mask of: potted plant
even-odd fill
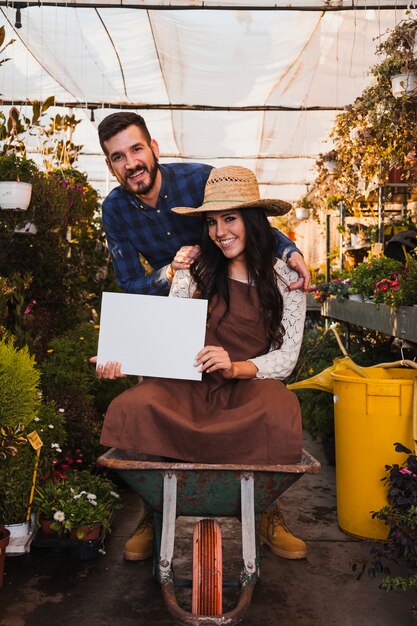
[[[342,301],[348,297],[348,292],[350,284],[350,279],[343,279],[335,279],[327,283],[320,283],[312,287],[311,291],[313,296],[317,301],[321,303],[327,300],[331,296],[335,297],[338,301]]]
[[[4,573],[5,557],[6,549],[9,543],[10,537],[10,531],[6,528],[0,525],[0,590],[3,585],[3,577]]]
[[[361,294],[364,299],[370,299],[373,297],[376,283],[392,275],[401,269],[403,265],[399,261],[382,256],[372,258],[365,262],[360,263],[352,269],[349,276],[350,280],[349,294]]]
[[[115,486],[111,481],[99,475],[93,474],[87,470],[79,471],[69,471],[65,479],[54,479],[46,480],[36,488],[35,501],[41,520],[50,520],[50,529],[74,540],[88,540],[98,538],[103,531],[110,531],[110,520],[112,512],[121,506]]]
[[[32,191],[32,180],[38,169],[33,160],[18,155],[14,152],[0,156],[0,207],[3,209],[17,209],[26,210],[30,202]]]
[[[373,296],[373,301],[377,303],[382,303],[397,308],[401,306],[414,306],[417,302],[417,259],[411,255],[406,255],[406,265],[399,270],[394,272],[388,277],[382,279],[376,283]]]
[[[388,491],[387,498],[389,503],[378,511],[372,512],[372,517],[381,521],[389,527],[388,540],[382,544],[375,544],[371,549],[372,561],[368,568],[369,577],[373,578],[378,574],[385,574],[380,587],[383,591],[398,591],[417,590],[417,577],[416,573],[417,557],[417,458],[415,453],[400,443],[395,443],[395,450],[402,455],[408,455],[405,461],[401,464],[386,465],[386,474],[383,479]],[[388,563],[394,563],[402,566],[401,576],[392,574]],[[365,563],[357,579],[361,577],[366,568]],[[412,610],[413,615],[417,614],[417,608],[415,605]]]
[[[27,440],[27,426],[35,419],[40,403],[39,374],[35,368],[34,361],[26,348],[20,350],[16,349],[11,339],[3,338],[0,342],[0,500],[0,525],[6,526],[11,532],[12,538],[18,535],[28,535],[30,531],[28,516],[31,489],[36,457],[34,450]]]
[[[295,214],[297,219],[301,220],[305,220],[309,218],[311,214],[311,210],[313,209],[313,202],[309,199],[307,197],[303,197],[299,202],[297,207],[295,209]]]
[[[329,152],[322,155],[321,157],[323,164],[324,169],[329,173],[332,173],[337,167],[337,150],[334,149]]]

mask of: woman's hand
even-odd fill
[[[194,366],[199,367],[200,372],[212,373],[219,370],[223,377],[227,379],[254,379],[258,370],[257,366],[250,360],[244,361],[238,361],[232,362],[228,353],[222,346],[206,346],[198,353]]]
[[[228,352],[222,346],[205,346],[198,354],[196,358],[195,366],[198,367],[200,372],[212,373],[220,370],[224,378],[233,378],[233,364],[230,359]]]
[[[114,380],[114,379],[127,377],[121,371],[121,363],[108,361],[104,366],[101,364],[97,366],[96,373],[97,378],[102,379]],[[90,362],[96,364],[97,362],[97,355],[89,359]]]

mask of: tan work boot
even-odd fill
[[[288,559],[301,559],[306,557],[307,549],[306,544],[292,534],[286,525],[279,510],[278,505],[274,508],[266,509],[262,512],[259,527],[259,537],[261,545],[267,545],[275,555]]]
[[[152,556],[153,548],[154,528],[153,515],[149,510],[143,516],[137,528],[125,544],[123,553],[126,560],[135,561],[145,560]]]

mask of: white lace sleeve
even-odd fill
[[[287,291],[284,286],[298,279],[298,274],[281,261],[279,259],[274,267],[282,280],[278,280],[278,285],[283,297],[284,303],[284,313],[282,322],[285,330],[284,340],[280,349],[274,349],[271,347],[270,352],[262,356],[250,360],[259,368],[255,378],[265,379],[270,378],[282,380],[290,375],[296,364],[301,346],[303,335],[306,310],[306,298],[304,293],[300,290]]]
[[[172,297],[191,298],[195,292],[196,286],[188,270],[178,270],[175,274],[172,282],[170,291],[168,296]]]

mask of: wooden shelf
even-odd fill
[[[349,300],[337,301],[334,297],[324,302],[321,309],[322,316],[336,320],[360,326],[415,343],[417,343],[417,307],[401,307],[396,310],[384,304],[375,304],[371,302],[358,302]]]

